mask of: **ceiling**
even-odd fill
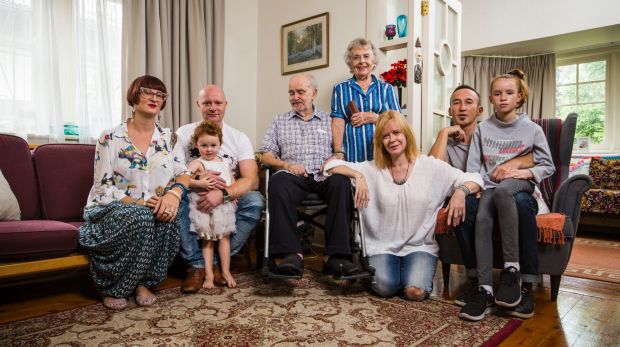
[[[603,48],[611,46],[620,45],[620,24],[616,25],[592,29],[531,40],[467,51],[462,52],[462,56],[477,55],[489,55],[518,56],[533,55],[553,52],[557,54],[574,52],[583,50]]]

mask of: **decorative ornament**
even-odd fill
[[[387,24],[385,30],[385,36],[386,36],[388,40],[392,40],[393,38],[396,34],[396,26],[393,24]]]
[[[398,37],[403,38],[401,37],[406,37],[407,33],[407,16],[403,14],[402,14],[397,17],[397,25]]]

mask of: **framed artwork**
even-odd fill
[[[281,29],[281,73],[284,75],[304,71],[321,68],[329,66],[329,13],[327,12],[307,18],[283,25]]]

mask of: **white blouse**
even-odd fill
[[[97,142],[94,165],[94,184],[89,194],[86,209],[120,200],[126,196],[147,200],[154,195],[163,195],[164,189],[173,179],[181,175],[187,175],[191,174],[183,162],[178,159],[178,155],[182,148],[178,145],[172,148],[172,132],[167,128],[162,128],[156,124],[147,152],[143,153],[133,145],[128,135],[127,122],[108,130],[104,131]]]
[[[388,168],[380,169],[376,166],[374,161],[357,163],[334,160],[326,164],[325,171],[340,165],[345,165],[360,172],[364,175],[368,185],[370,201],[367,208],[361,210],[366,241],[366,247],[368,255],[389,254],[404,256],[413,252],[422,251],[438,256],[438,245],[434,237],[434,231],[438,212],[447,197],[451,196],[455,187],[469,181],[482,186],[482,179],[479,173],[465,173],[440,160],[423,155],[417,155],[411,174],[403,185],[398,185],[394,183]]]

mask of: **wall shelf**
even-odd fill
[[[381,51],[385,52],[398,49],[407,48],[408,43],[408,39],[407,37],[403,37],[401,38],[396,38],[392,40],[388,40],[377,42],[377,46]]]

